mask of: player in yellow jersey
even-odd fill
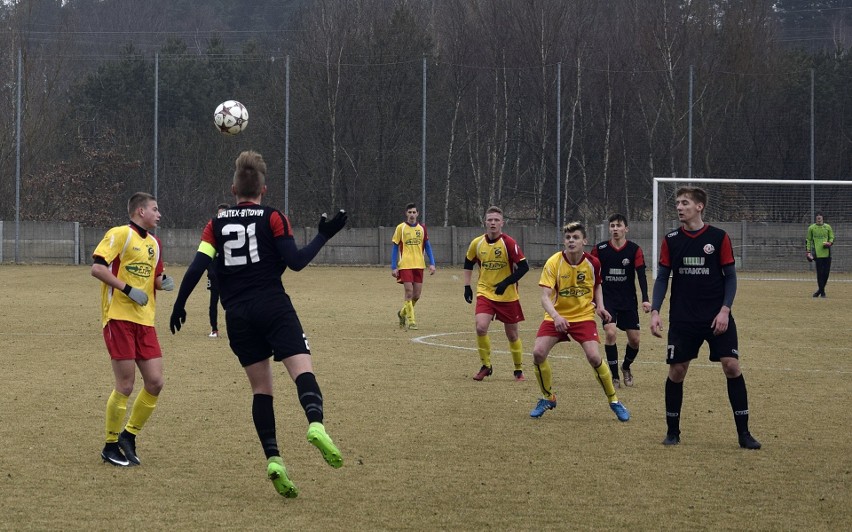
[[[404,305],[397,313],[400,328],[417,330],[414,308],[422,293],[423,275],[425,267],[424,253],[429,257],[429,271],[431,276],[436,272],[435,262],[425,225],[418,223],[417,219],[419,214],[415,203],[408,203],[406,207],[406,221],[397,226],[392,238],[393,245],[391,259],[391,274],[404,288]]]
[[[115,381],[114,389],[107,402],[106,415],[106,443],[101,455],[105,462],[118,466],[140,465],[140,460],[136,452],[136,438],[156,406],[163,384],[162,354],[154,326],[156,305],[155,290],[174,290],[174,280],[163,273],[160,240],[148,232],[157,227],[161,216],[156,199],[148,193],[137,192],[128,201],[129,225],[115,227],[109,230],[94,251],[91,275],[102,282],[101,301],[103,335],[111,360]],[[136,366],[143,378],[143,387],[132,405],[130,419],[124,424],[128,400],[134,386]]]
[[[472,379],[479,381],[492,374],[491,347],[488,331],[491,321],[495,319],[503,322],[514,365],[514,377],[517,382],[525,380],[522,368],[522,345],[519,335],[519,324],[524,318],[518,295],[517,283],[530,268],[518,244],[509,236],[501,232],[504,224],[503,210],[493,205],[486,210],[484,221],[486,233],[473,239],[468,248],[464,265],[464,298],[469,305],[473,300],[471,281],[474,264],[479,264],[479,273],[476,289],[475,326],[478,351],[482,364],[480,370]]]
[[[547,411],[556,407],[556,398],[552,388],[552,369],[547,355],[558,342],[573,340],[581,344],[584,353],[607,397],[611,408],[620,421],[629,421],[630,414],[617,398],[610,369],[599,354],[599,339],[595,317],[596,312],[605,324],[612,318],[604,306],[601,284],[601,270],[599,260],[584,251],[586,240],[585,227],[579,222],[572,222],[564,226],[564,250],[550,257],[543,268],[539,283],[542,289],[541,303],[546,313],[537,333],[533,353],[535,374],[542,394],[535,407],[530,413],[531,417],[539,418]]]

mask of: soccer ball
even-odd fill
[[[214,123],[217,129],[221,132],[228,135],[236,135],[245,129],[247,125],[249,116],[246,107],[238,101],[232,100],[228,100],[218,105],[214,113]]]

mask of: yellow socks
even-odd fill
[[[138,435],[146,422],[153,412],[157,404],[158,396],[151,395],[143,388],[134,401],[130,418],[125,428],[130,434]]]
[[[606,361],[602,361],[600,365],[594,368],[599,382],[604,390],[609,402],[617,402],[618,400],[612,380],[612,374]]]
[[[523,352],[522,343],[520,339],[509,343],[510,351],[514,365],[514,369],[517,371],[522,370],[522,362]]]
[[[107,402],[105,421],[106,439],[107,444],[117,442],[119,433],[121,431],[127,408],[128,397],[114,390],[113,390]]]
[[[549,360],[547,359],[540,364],[534,364],[534,372],[543,397],[547,399],[553,400],[552,383],[552,369]]]
[[[491,362],[490,358],[491,354],[491,347],[490,338],[487,334],[486,336],[476,336],[477,342],[478,352],[483,365],[491,368]]]

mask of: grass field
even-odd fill
[[[173,293],[160,293],[158,325],[165,356],[166,383],[156,411],[137,442],[143,466],[120,469],[101,463],[105,401],[112,388],[112,376],[99,328],[98,284],[86,267],[0,266],[3,390],[0,412],[0,524],[3,530],[210,530],[432,530],[657,529],[702,530],[835,530],[852,523],[851,341],[849,337],[852,282],[829,281],[827,300],[812,299],[815,282],[741,282],[734,310],[740,333],[741,360],[749,390],[752,432],[765,446],[757,452],[739,449],[721,367],[706,360],[706,349],[691,367],[685,389],[681,446],[664,448],[664,343],[647,333],[648,318],[643,316],[642,346],[634,371],[636,386],[618,392],[634,418],[619,424],[576,344],[559,344],[553,354],[554,382],[560,406],[536,421],[528,416],[539,392],[533,378],[516,384],[500,323],[491,328],[495,374],[482,383],[470,379],[480,365],[475,349],[472,309],[462,298],[461,269],[444,269],[426,280],[423,298],[417,306],[419,331],[400,331],[395,315],[403,296],[387,268],[310,268],[283,276],[310,340],[318,380],[325,395],[326,427],[344,453],[345,467],[334,471],[305,439],[306,422],[283,365],[276,368],[276,409],[279,443],[290,474],[302,492],[297,499],[282,499],[265,477],[265,461],[250,418],[251,392],[245,377],[224,339],[207,339],[207,293],[201,283],[189,301],[187,325],[176,337],[167,332]],[[527,375],[532,377],[531,348],[541,313],[537,283],[540,269],[533,269],[521,282],[526,321],[522,326]],[[183,269],[167,269],[181,279]]]

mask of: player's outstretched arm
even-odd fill
[[[295,271],[299,271],[308,265],[318,253],[325,243],[340,231],[346,223],[348,216],[344,210],[340,210],[332,220],[327,220],[327,215],[323,212],[318,227],[318,234],[314,239],[301,249],[296,246],[295,241],[292,237],[278,237],[275,241],[277,252],[287,267]]]
[[[186,320],[185,304],[198,282],[207,270],[212,260],[210,256],[199,251],[196,254],[192,262],[189,266],[181,282],[170,318],[170,329],[173,335],[180,330],[182,325]]]

